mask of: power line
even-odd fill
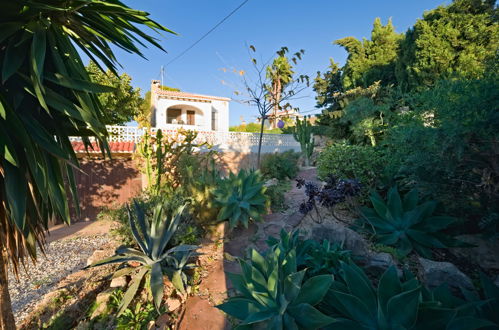
[[[167,63],[167,67],[169,65],[176,60],[181,57],[191,49],[195,46],[212,32],[219,26],[223,23],[237,11],[249,1],[250,0],[244,0],[242,3],[226,16],[207,32],[191,45],[178,55]]]

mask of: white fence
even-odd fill
[[[258,148],[259,133],[233,132],[205,131],[198,131],[196,142],[208,142],[215,150],[222,151],[247,152],[257,152]],[[300,151],[300,145],[291,134],[263,134],[262,143],[262,152],[266,153],[281,152],[289,150]],[[109,134],[108,141],[119,142],[129,141],[138,142],[147,130],[136,127],[128,126],[107,126]],[[177,130],[173,129],[162,129],[163,135],[176,134]],[[154,133],[158,130],[153,128],[149,130]]]

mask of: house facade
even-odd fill
[[[191,130],[206,131],[214,131],[227,132],[229,129],[229,98],[211,96],[182,92],[165,90],[161,88],[160,81],[154,79],[151,83],[151,127],[160,128],[165,130],[183,128]]]

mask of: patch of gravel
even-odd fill
[[[74,272],[80,270],[86,266],[87,258],[91,256],[94,251],[112,240],[109,236],[103,235],[98,236],[83,236],[51,242],[46,249],[46,255],[42,255],[39,251],[37,264],[28,263],[26,271],[21,267],[18,281],[13,272],[9,272],[9,290],[11,298],[13,311],[17,322],[23,320],[46,293],[50,292],[59,281]]]

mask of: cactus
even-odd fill
[[[299,142],[301,147],[301,151],[305,159],[305,166],[310,166],[310,159],[312,155],[314,147],[314,140],[312,130],[312,126],[305,115],[304,120],[296,119],[296,125],[293,134],[295,140]]]

